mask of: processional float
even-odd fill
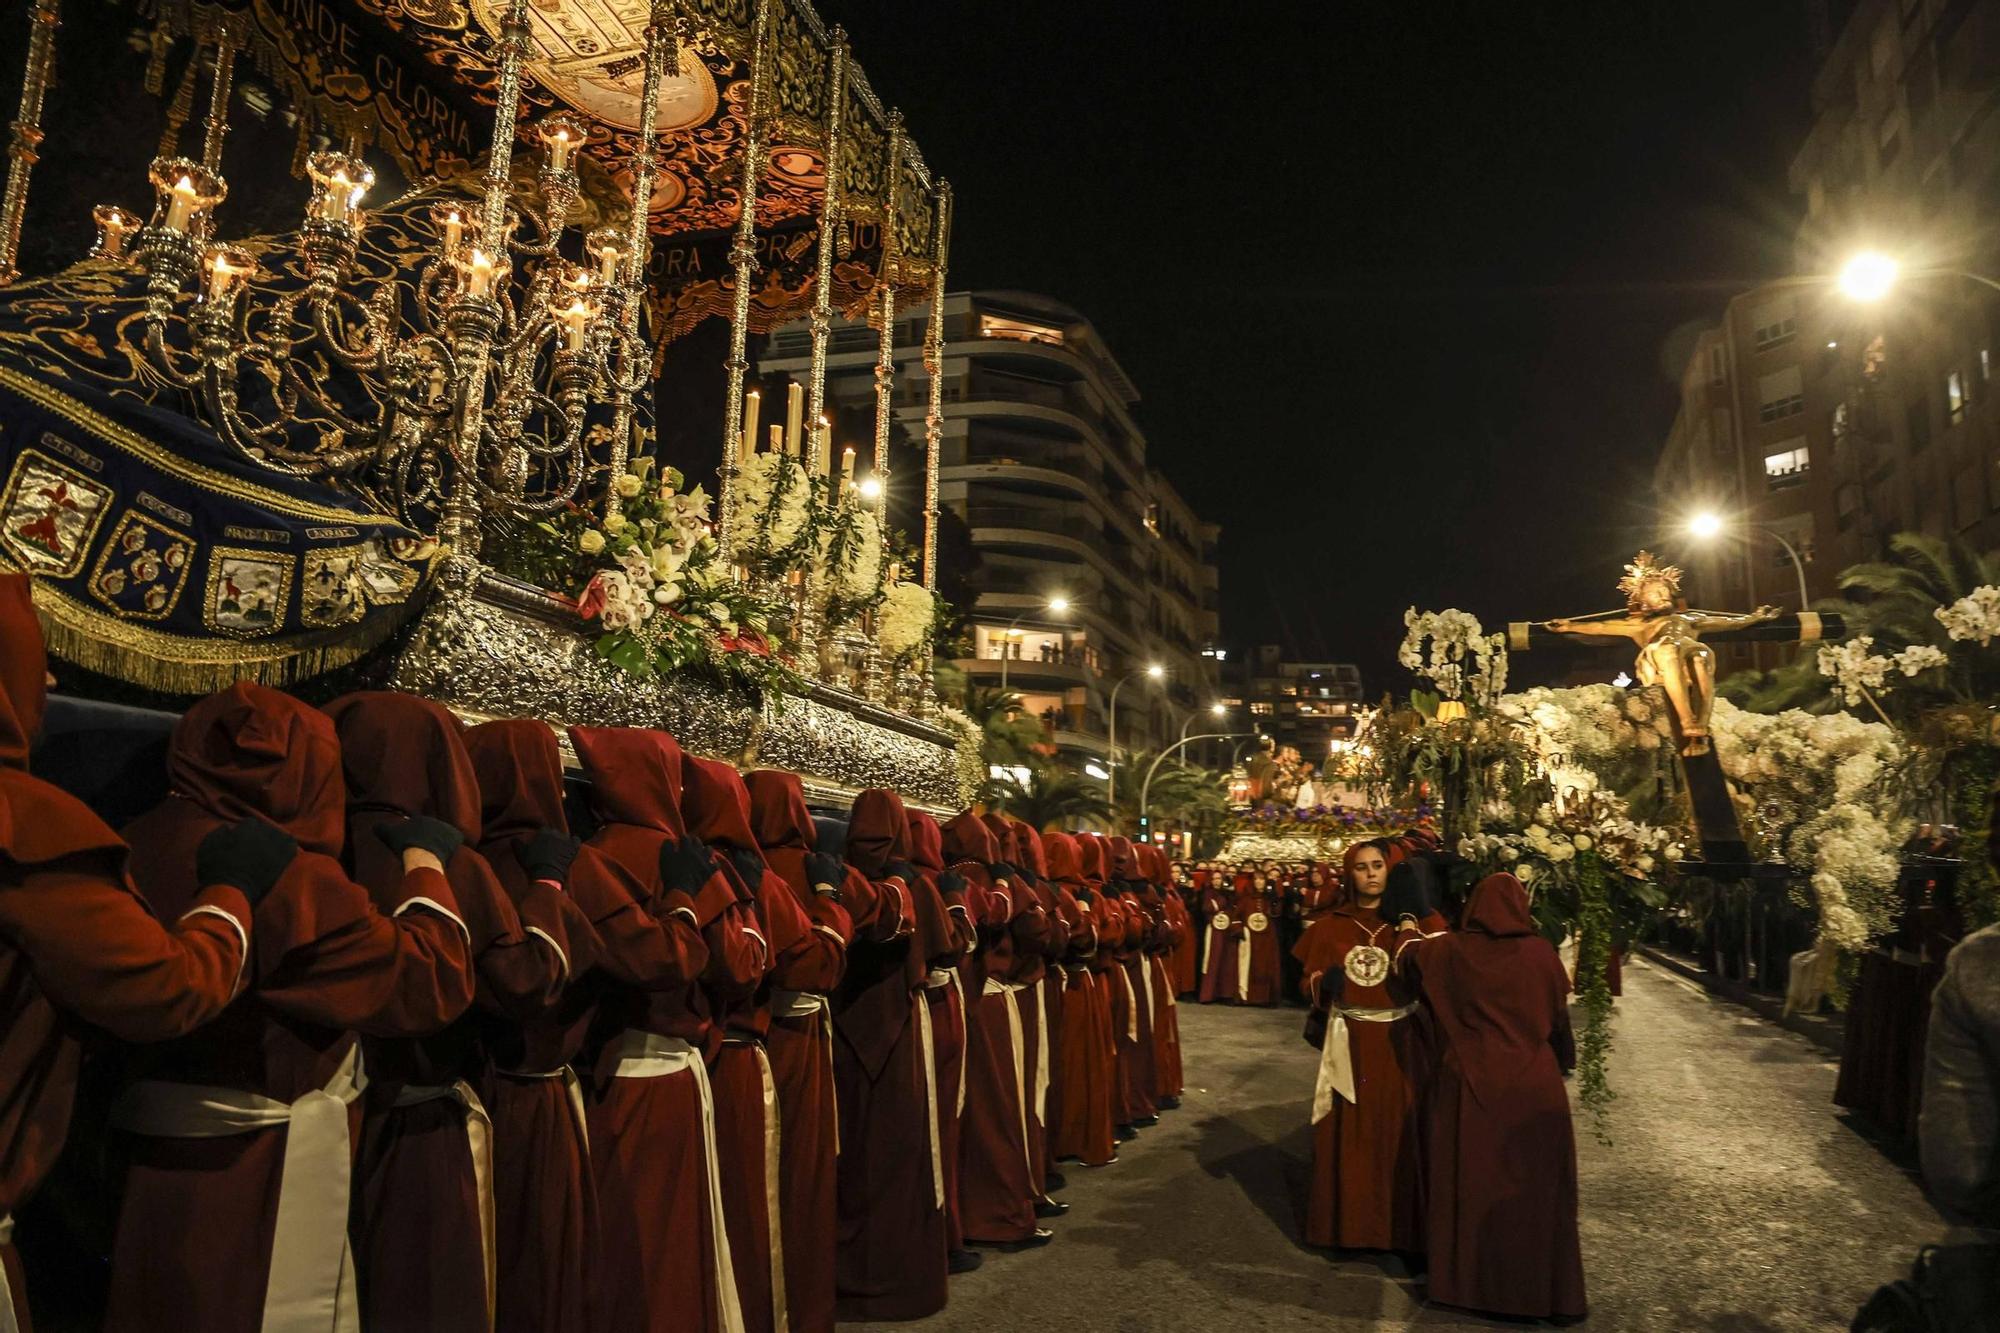
[[[31,572],[52,651],[75,667],[163,696],[195,694],[245,676],[310,692],[378,683],[429,695],[469,715],[664,727],[700,753],[797,770],[828,801],[864,786],[892,786],[921,804],[956,807],[967,795],[958,739],[930,696],[928,662],[891,661],[878,633],[889,556],[840,547],[887,541],[887,522],[863,512],[889,481],[897,310],[928,304],[921,586],[935,588],[942,301],[952,197],[851,56],[845,37],[802,0],[162,0],[33,0],[0,229],[0,565]],[[632,674],[582,631],[573,586],[537,586],[493,566],[523,532],[624,531],[621,507],[656,454],[656,388],[668,345],[711,318],[728,320],[723,413],[712,423],[717,489],[703,584],[765,630],[734,625],[703,640],[703,669]],[[105,181],[91,254],[47,277],[17,273],[33,168],[61,148],[62,126],[42,123],[65,19],[143,33],[163,134],[145,180]],[[303,216],[292,228],[248,236],[233,228],[226,163],[241,64],[298,129],[290,170],[249,171],[257,205],[292,190]],[[824,376],[834,315],[864,316],[879,334],[870,489],[835,461]],[[747,391],[749,337],[800,319],[811,327],[811,368],[776,442],[795,462],[760,466],[756,393]],[[817,534],[780,560],[756,549],[744,475],[797,477]],[[679,552],[659,558],[660,586],[688,577]],[[826,551],[874,576],[841,580]],[[650,623],[691,634],[669,606]],[[151,187],[149,210],[116,203]]]

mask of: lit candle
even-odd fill
[[[210,301],[219,302],[229,297],[233,291],[236,277],[244,271],[233,264],[227,252],[218,252],[212,256],[209,266],[209,278],[207,297]]]
[[[474,248],[471,252],[468,264],[466,283],[466,295],[479,298],[487,296],[492,284],[494,273],[494,261],[480,249]]]
[[[164,225],[166,230],[185,233],[188,229],[190,218],[199,199],[191,176],[183,174],[171,189]]]
[[[446,212],[441,220],[444,234],[444,249],[449,254],[454,254],[459,249],[464,229],[463,216],[454,208]]]
[[[547,156],[545,169],[551,173],[567,172],[572,154],[583,138],[581,128],[568,117],[556,117],[542,124],[540,133]]]
[[[803,386],[793,380],[787,387],[787,414],[784,438],[784,449],[787,454],[796,456],[800,452],[803,403]]]
[[[845,494],[852,488],[854,470],[856,458],[856,449],[852,446],[847,446],[842,450],[841,465],[841,477],[840,494]]]
[[[110,259],[122,257],[126,237],[133,227],[134,219],[117,205],[99,205],[92,211],[98,230],[98,237],[92,253],[95,257]]]
[[[772,453],[776,454],[783,450],[783,441],[782,428],[774,422],[769,428],[769,446]]]
[[[566,350],[573,353],[582,351],[588,325],[595,311],[592,306],[579,295],[568,307],[557,312],[557,319],[564,326]]]
[[[607,285],[616,284],[619,278],[619,270],[624,254],[618,233],[615,228],[605,227],[591,233],[587,247],[589,251],[597,260],[599,267],[598,276],[600,281]]]
[[[740,431],[740,448],[742,456],[746,459],[754,452],[761,411],[761,397],[759,389],[751,388],[745,394]]]

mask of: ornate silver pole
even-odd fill
[[[45,95],[53,67],[55,31],[59,25],[59,0],[36,0],[29,16],[30,30],[19,112],[12,124],[8,154],[10,161],[4,192],[0,197],[0,283],[12,282],[18,275],[17,263],[30,175],[38,159],[38,148],[44,136],[40,123]]]
[[[744,397],[751,290],[756,258],[755,223],[756,199],[767,149],[765,107],[772,0],[757,0],[753,21],[751,80],[739,218],[730,251],[735,283],[723,426],[724,444],[719,472],[718,539],[722,561],[728,565],[731,552],[730,531],[740,437],[738,411]]]
[[[924,360],[929,382],[929,400],[925,425],[926,461],[924,516],[923,575],[925,588],[934,593],[937,583],[938,515],[943,395],[943,357],[946,277],[952,198],[949,182],[940,181],[934,227],[932,306],[925,337]]]
[[[897,242],[897,214],[904,142],[903,118],[899,110],[889,111],[888,178],[882,224],[882,256],[877,286],[879,329],[878,358],[875,371],[876,411],[873,470],[886,498],[889,477],[889,444],[894,374],[894,347],[895,285],[898,267]]]
[[[492,296],[462,293],[453,300],[447,318],[452,354],[460,378],[453,447],[456,471],[440,525],[440,536],[456,555],[476,559],[480,543],[476,473],[483,422],[485,389],[492,340],[499,327],[500,305]],[[506,214],[520,87],[520,70],[528,43],[527,0],[511,0],[499,42],[501,79],[485,184],[481,231],[478,243],[492,261],[495,285],[506,283],[508,270]]]
[[[235,34],[228,16],[219,19],[216,34],[215,66],[205,130],[202,164],[211,172],[220,175],[220,158],[228,126],[228,108],[233,76],[233,65],[236,54]]]
[[[638,145],[626,250],[626,287],[621,312],[632,345],[638,345],[640,305],[645,299],[650,232],[650,199],[657,173],[654,138],[662,79],[678,75],[680,41],[684,23],[675,0],[652,0],[645,42]],[[610,444],[608,482],[605,492],[606,517],[620,512],[622,502],[615,484],[626,469],[632,423],[632,395],[621,392],[617,395]]]
[[[825,184],[820,215],[815,301],[810,317],[811,349],[806,424],[811,440],[807,453],[809,474],[814,477],[825,477],[829,460],[823,455],[818,423],[825,410],[825,383],[832,318],[832,276],[840,218],[839,191],[848,45],[844,29],[837,26],[832,31],[833,44],[829,53],[828,108],[825,149]]]

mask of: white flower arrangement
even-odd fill
[[[734,502],[730,517],[730,536],[734,549],[750,560],[773,560],[794,549],[811,518],[812,484],[799,458],[778,451],[769,450],[754,454],[741,466],[734,485]]]
[[[1977,640],[1981,647],[1987,647],[1993,638],[2000,635],[2000,587],[1983,584],[1950,606],[1937,609],[1934,613],[1953,641]]]
[[[946,729],[956,733],[955,762],[963,802],[971,802],[987,778],[987,768],[983,750],[985,737],[982,728],[966,713],[955,707],[941,706],[938,711],[939,719]]]
[[[1471,702],[1483,706],[1492,704],[1504,691],[1507,673],[1506,637],[1502,634],[1485,635],[1478,618],[1457,609],[1419,613],[1414,606],[1405,611],[1406,636],[1398,651],[1398,662],[1411,671],[1433,682],[1443,700],[1463,700],[1469,690]]]
[[[1899,670],[1904,678],[1913,678],[1925,670],[1946,665],[1949,659],[1943,650],[1928,644],[1911,645],[1889,656],[1872,653],[1873,636],[1862,636],[1837,645],[1822,646],[1815,659],[1819,672],[1831,680],[1848,706],[1857,705],[1871,694],[1879,696],[1888,692],[1890,670]],[[1937,612],[1941,619],[1944,615],[1946,608]]]
[[[820,558],[831,566],[826,570],[835,597],[852,601],[865,601],[874,597],[879,590],[883,571],[883,544],[880,520],[871,509],[852,510],[852,540],[841,544],[841,549],[835,551],[837,527],[828,533]]]
[[[915,652],[928,643],[936,611],[936,599],[922,584],[904,581],[896,583],[888,592],[878,612],[876,622],[878,643],[883,653],[893,660]]]
[[[1572,865],[1579,854],[1594,852],[1613,873],[1635,880],[1648,879],[1662,862],[1677,860],[1680,852],[1672,831],[1631,819],[1626,803],[1613,792],[1597,791],[1566,799],[1561,806],[1546,802],[1535,810],[1527,829],[1477,833],[1460,839],[1457,850],[1467,860],[1492,869],[1510,868],[1521,881],[1563,879],[1574,873]]]

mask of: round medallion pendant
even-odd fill
[[[1260,912],[1254,912],[1249,915],[1246,923],[1249,929],[1254,932],[1260,932],[1268,928],[1269,922],[1265,914]]]
[[[1361,986],[1372,987],[1381,985],[1387,978],[1390,967],[1390,958],[1385,949],[1372,945],[1357,945],[1347,953],[1343,968],[1348,979]]]
[[[1211,919],[1211,927],[1218,931],[1225,931],[1229,929],[1231,924],[1230,918],[1226,912],[1217,911]]]

